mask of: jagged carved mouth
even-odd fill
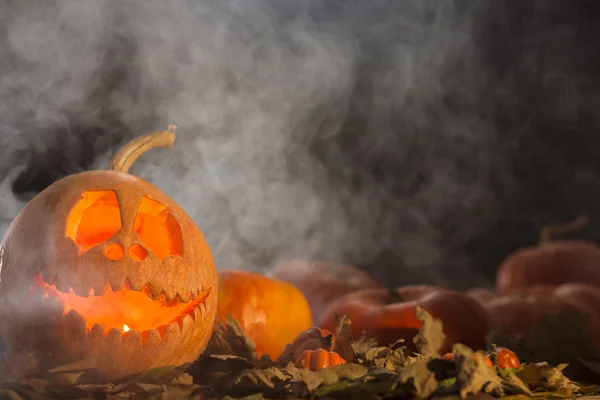
[[[35,286],[44,290],[44,297],[57,299],[63,307],[63,314],[66,314],[72,310],[78,313],[85,321],[88,332],[96,325],[102,326],[107,334],[113,329],[119,329],[125,333],[131,330],[136,330],[142,333],[156,328],[162,337],[167,326],[174,322],[181,324],[184,317],[188,315],[195,319],[195,310],[203,306],[211,291],[210,289],[191,294],[189,302],[182,302],[178,296],[169,302],[163,294],[155,296],[148,285],[141,291],[136,291],[131,289],[127,280],[122,289],[115,291],[108,286],[104,294],[95,296],[92,289],[87,297],[77,296],[71,289],[68,293],[57,290],[56,286],[45,281],[39,274],[33,278]]]

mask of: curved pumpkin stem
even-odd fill
[[[540,231],[540,236],[538,244],[539,245],[546,243],[551,241],[553,236],[559,234],[564,234],[573,232],[582,229],[588,222],[588,218],[585,216],[581,216],[576,219],[568,223],[556,225],[543,226]]]
[[[130,168],[141,155],[154,148],[163,147],[172,148],[176,138],[175,133],[176,125],[169,125],[168,130],[157,131],[134,139],[121,148],[121,149],[113,158],[110,165],[109,170],[119,171],[127,174]]]

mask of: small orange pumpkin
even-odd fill
[[[336,342],[335,335],[331,332],[327,330],[313,327],[304,331],[297,336],[291,344],[291,356],[292,360],[297,359],[304,351],[322,349],[329,351],[333,350]]]
[[[52,184],[28,203],[11,224],[1,244],[0,270],[0,334],[6,348],[19,348],[36,355],[40,368],[46,369],[88,358],[96,361],[95,373],[99,379],[120,379],[158,366],[181,365],[194,361],[207,346],[216,314],[217,294],[217,276],[212,256],[204,237],[192,219],[171,199],[153,185],[128,173],[129,168],[140,155],[154,147],[171,147],[176,139],[172,131],[160,131],[131,141],[115,156],[110,170],[85,172],[67,177]]]
[[[502,369],[506,369],[515,368],[519,367],[521,364],[519,359],[517,355],[511,350],[505,347],[499,347],[496,349],[497,363],[498,367]]]
[[[313,371],[315,371],[333,366],[346,364],[346,361],[337,353],[333,351],[329,351],[322,349],[318,349],[316,350],[307,350],[302,353],[295,363],[296,368],[308,368]]]
[[[258,355],[268,354],[274,360],[279,357],[287,344],[293,341],[296,336],[312,326],[312,318],[310,308],[303,294],[291,284],[248,271],[231,270],[219,272],[219,287],[218,318],[224,323],[228,314],[233,316],[241,325],[247,335],[255,342]]]

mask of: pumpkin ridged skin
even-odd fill
[[[588,241],[576,240],[578,241],[557,241],[544,243],[537,247],[518,250],[507,257],[501,264],[497,272],[496,285],[497,292],[501,294],[518,291],[524,288],[539,285],[550,285],[555,286],[565,283],[576,283],[576,282],[600,285],[600,246]]]
[[[337,353],[333,351],[329,351],[322,349],[317,349],[315,350],[306,350],[300,355],[294,365],[298,368],[307,368],[313,371],[319,370],[333,366],[346,364],[346,361]]]
[[[464,294],[449,290],[427,285],[414,285],[397,288],[394,292],[378,289],[369,289],[349,294],[332,304],[319,321],[319,326],[330,331],[334,329],[336,315],[348,315],[352,321],[352,335],[358,338],[365,334],[377,340],[380,346],[385,346],[401,338],[405,339],[405,345],[415,351],[413,339],[423,324],[416,318],[416,307],[419,306],[443,322],[446,340],[439,354],[450,352],[453,343],[462,343],[475,349],[483,348],[488,327],[488,320],[485,311],[478,302]]]
[[[298,358],[304,351],[322,349],[329,351],[333,350],[336,342],[335,335],[331,332],[327,330],[313,327],[304,331],[298,335],[290,345],[291,357],[293,360]]]
[[[517,292],[500,295],[482,304],[488,313],[491,327],[500,326],[506,334],[520,334],[526,338],[530,338],[534,330],[539,324],[543,316],[555,314],[569,307],[574,308],[590,317],[590,333],[593,344],[600,349],[600,289],[594,285],[579,283],[569,283],[558,286],[546,286],[540,285],[527,288]]]
[[[228,270],[219,273],[219,289],[218,318],[224,323],[228,314],[233,316],[241,325],[247,335],[255,342],[258,355],[268,354],[274,360],[279,357],[287,344],[291,343],[296,336],[312,326],[312,317],[309,305],[303,294],[291,284],[255,273],[247,271]]]
[[[384,288],[372,276],[356,267],[349,265],[315,261],[302,260],[298,259],[280,263],[270,271],[269,276],[288,282],[296,287],[304,294],[310,305],[314,321],[319,320],[322,314],[332,302],[349,293],[370,288]]]
[[[87,358],[96,358],[96,367],[92,374],[99,380],[115,380],[137,374],[155,367],[187,364],[195,360],[205,348],[210,337],[217,308],[217,275],[210,249],[200,230],[189,216],[170,198],[150,183],[122,171],[101,170],[80,173],[57,181],[34,197],[21,211],[9,227],[1,244],[0,259],[0,334],[5,348],[22,350],[35,355],[41,371]],[[109,283],[117,291],[129,284],[132,291],[140,292],[146,285],[157,294],[163,293],[168,301],[178,296],[184,304],[190,300],[190,291],[206,290],[210,292],[203,304],[181,320],[141,332],[134,329],[123,335],[123,329],[113,329],[106,333],[101,325],[87,326],[84,317],[73,309],[63,316],[63,303],[56,297],[44,298],[43,286],[36,286],[35,276],[41,276],[46,283],[54,282],[57,290],[66,294],[70,290],[83,298],[89,298],[91,288],[99,299]],[[183,239],[183,255],[169,256],[162,261],[149,251],[145,259],[138,261],[126,256],[118,260],[108,259],[102,250],[110,243],[118,242],[126,249],[131,245],[143,246],[132,227],[143,197],[162,203],[177,222]],[[75,242],[65,235],[67,216],[84,193],[96,190],[116,193],[122,228],[106,241],[81,254]],[[143,148],[129,148],[137,152],[128,165],[145,150],[156,147],[155,139],[161,147],[173,143],[172,133],[162,131],[147,136]]]

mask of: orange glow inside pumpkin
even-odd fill
[[[78,246],[81,254],[98,245],[105,242],[122,229],[121,214],[117,197],[115,191],[84,191],[78,201],[69,214],[66,222],[65,233],[66,237],[71,238]],[[162,261],[170,255],[176,255],[183,256],[183,239],[179,224],[171,214],[167,206],[153,199],[143,197],[136,216],[133,229],[138,235],[143,244]],[[124,249],[119,244],[109,244],[104,250],[105,255],[112,260],[119,260],[125,255]],[[148,251],[138,244],[134,244],[128,250],[129,256],[138,261],[145,259]]]
[[[121,216],[117,197],[115,191],[84,191],[76,205],[72,208],[66,221],[65,233],[66,237],[71,238],[78,246],[81,254],[98,245],[106,241],[122,228]]]
[[[108,285],[105,294],[96,296],[91,291],[88,297],[79,296],[70,291],[66,293],[57,290],[55,285],[48,284],[38,275],[35,279],[35,284],[43,289],[48,296],[59,299],[63,306],[65,315],[71,310],[75,311],[85,319],[88,331],[96,324],[104,326],[106,334],[112,329],[147,331],[151,329],[164,329],[170,323],[179,321],[188,314],[193,314],[195,308],[202,304],[210,293],[210,289],[201,293],[191,301],[184,303],[177,297],[172,301],[167,301],[164,295],[155,300],[151,298],[152,294],[150,288],[146,287],[140,292],[131,290],[126,283],[120,291],[113,291]]]
[[[181,231],[179,225],[166,206],[154,200],[144,197],[138,210],[134,224],[133,230],[138,233],[141,240],[149,250],[155,254],[161,261],[166,257],[172,255],[176,255],[183,256],[183,243]]]

